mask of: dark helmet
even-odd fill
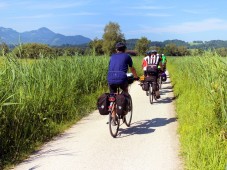
[[[151,54],[151,51],[147,51],[146,54],[149,55]]]
[[[121,42],[118,42],[115,47],[116,47],[116,49],[120,51],[124,51],[126,48],[126,47],[125,43]]]
[[[155,50],[151,50],[151,54],[157,54],[157,51]]]

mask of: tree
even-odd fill
[[[103,40],[103,44],[102,48],[105,54],[108,55],[109,55],[115,51],[115,44],[118,42],[125,42],[124,34],[121,33],[120,26],[118,23],[110,22],[108,22],[110,23],[106,25],[104,29]]]
[[[140,39],[136,42],[135,49],[140,55],[144,55],[149,48],[149,44],[152,42],[145,37],[141,37],[141,39]]]
[[[179,46],[178,48],[177,46],[177,50],[178,54],[176,55],[181,56],[185,56],[189,54],[187,47],[183,46]]]
[[[216,50],[217,54],[220,54],[218,55],[225,57],[223,56],[227,56],[227,48],[217,48]]]
[[[43,57],[56,57],[55,52],[52,48],[47,45],[34,43],[30,43],[26,44],[22,44],[21,46],[16,47],[13,51],[13,53],[16,57],[21,58],[30,58],[35,59]]]
[[[9,48],[6,43],[2,43],[0,46],[0,56],[4,56],[9,52]]]
[[[177,48],[176,44],[170,43],[171,44],[167,44],[164,49],[164,54],[170,56],[176,56],[177,54]]]
[[[162,53],[166,54],[164,55],[173,56],[182,56],[189,55],[189,52],[186,46],[177,46],[176,44],[172,43],[171,44],[167,44],[162,51],[163,51]]]
[[[93,55],[103,55],[104,53],[103,48],[102,50],[103,44],[103,40],[98,40],[100,39],[96,38],[94,40],[89,43],[89,46],[92,51]]]

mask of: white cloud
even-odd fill
[[[139,17],[137,16],[148,17],[168,17],[173,16],[173,15],[165,13],[147,13],[143,12],[145,13],[139,13],[136,12],[132,13],[119,13],[115,15],[122,16],[134,16]]]
[[[53,1],[55,2],[47,1],[44,2],[40,1],[21,1],[14,3],[8,4],[13,7],[17,7],[29,9],[49,10],[58,9],[66,9],[70,8],[79,7],[86,5],[90,2],[89,0],[79,1],[71,1],[67,0],[63,1]],[[1,2],[0,4],[1,6]]]
[[[37,15],[23,16],[10,17],[9,19],[38,19],[45,18],[49,18],[55,16],[52,14],[45,14],[41,15]]]
[[[72,13],[58,14],[54,14],[48,13],[50,14],[33,15],[27,16],[29,15],[23,16],[10,17],[9,19],[38,19],[53,18],[60,17],[75,16],[90,16],[99,15],[95,13],[84,12],[80,12],[78,13]]]
[[[159,27],[153,28],[155,27],[149,27],[145,26],[140,30],[135,31],[135,32],[148,33],[170,33],[179,34],[196,33],[208,31],[215,31],[226,30],[227,28],[227,21],[219,19],[211,18],[212,19],[201,20],[203,21],[191,22],[187,22],[176,25],[172,25],[163,27]]]
[[[211,14],[217,11],[217,9],[215,8],[210,9],[212,8],[208,9],[209,8],[203,8],[201,9],[183,9],[181,10],[185,13],[192,14],[196,14],[194,15],[199,14]]]
[[[68,13],[64,14],[58,14],[54,16],[91,16],[100,15],[98,13],[84,12],[80,12],[76,13],[70,13],[66,14]]]
[[[162,6],[146,5],[139,5],[135,6],[128,6],[124,7],[124,12],[119,13],[116,15],[127,16],[135,16],[152,17],[169,17],[174,15],[167,13],[172,10],[167,11],[169,10],[166,9],[171,9],[176,7],[170,6]],[[128,8],[130,12],[125,12],[125,7],[127,10]],[[131,12],[132,11],[134,12]]]
[[[38,3],[40,4],[33,5],[35,6],[32,8],[39,9],[49,9],[47,10],[56,9],[64,9],[76,7],[82,6],[87,4],[88,3],[87,1],[75,2],[71,2],[65,1],[67,2],[57,2],[59,3],[55,2],[55,3],[46,2],[42,4]]]
[[[173,7],[169,6],[171,7],[161,6],[147,6],[144,5],[140,6],[132,6],[128,8],[132,9],[147,10],[162,10],[175,8],[172,6]]]
[[[190,10],[184,9],[186,10],[182,10],[183,12],[191,14],[199,14],[200,12],[196,10]]]
[[[145,14],[145,16],[158,17],[168,17],[173,16],[171,14],[159,13],[149,13]]]
[[[4,2],[0,2],[0,9],[4,9],[8,7],[8,4]]]
[[[92,28],[104,28],[105,26],[105,24],[81,24],[80,26],[84,27],[85,29],[85,27],[89,29]]]

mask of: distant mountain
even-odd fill
[[[176,44],[178,46],[184,46],[189,47],[190,45],[189,43],[181,40],[173,39],[175,40],[166,40],[162,42],[160,41],[151,41],[151,44],[150,42],[149,46],[164,47],[168,44]],[[136,44],[139,39],[128,39],[127,41],[126,39],[127,48],[132,49],[134,49]]]
[[[92,40],[88,38],[81,35],[69,36],[67,36],[60,34],[55,33],[47,28],[43,27],[38,29],[38,30],[27,31],[22,33],[20,33],[10,28],[6,28],[0,27],[0,42],[5,42],[6,44],[10,44],[29,43],[36,43],[47,44],[52,46],[71,45],[75,45],[86,44],[90,42]]]

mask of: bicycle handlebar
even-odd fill
[[[141,79],[138,77],[133,79],[137,81]]]

